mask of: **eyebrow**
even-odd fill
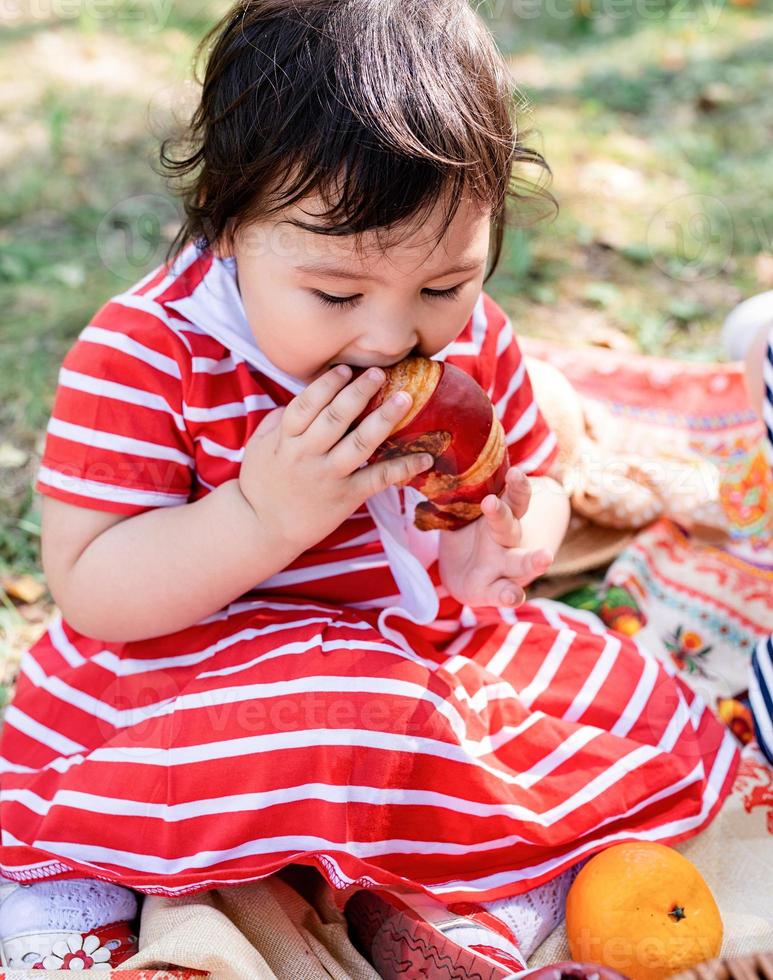
[[[376,277],[366,276],[357,272],[321,264],[313,264],[296,265],[296,271],[307,273],[323,277],[367,281],[374,281],[383,284],[383,280]],[[476,261],[475,262],[460,264],[443,272],[432,276],[431,278],[442,278],[449,275],[470,272],[479,268],[482,262]]]

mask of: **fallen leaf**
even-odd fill
[[[9,443],[0,443],[0,469],[15,469],[24,465],[27,461],[29,457],[28,453]]]
[[[4,577],[0,582],[0,585],[10,597],[24,603],[31,604],[42,598],[46,591],[45,586],[30,575]]]
[[[586,335],[589,345],[620,351],[631,352],[637,352],[638,348],[635,342],[623,332],[613,326],[604,324],[599,324],[590,329]]]
[[[700,111],[709,112],[722,107],[728,106],[733,104],[735,100],[735,94],[731,86],[723,82],[712,82],[705,86],[699,95],[696,103],[697,107]]]

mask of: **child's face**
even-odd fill
[[[231,249],[237,264],[237,280],[248,321],[260,348],[276,366],[299,379],[311,381],[340,361],[355,366],[388,366],[412,352],[429,357],[443,349],[458,336],[469,318],[482,287],[489,249],[490,214],[464,199],[443,239],[432,251],[443,214],[438,204],[426,222],[401,229],[401,242],[391,233],[379,248],[375,231],[362,234],[358,248],[355,236],[327,236],[307,231],[286,222],[289,217],[311,222],[324,208],[319,198],[311,196],[286,210],[242,229]],[[431,294],[451,290],[447,296]],[[303,267],[320,266],[313,271]]]

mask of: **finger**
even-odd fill
[[[487,522],[490,534],[496,543],[504,547],[515,547],[520,541],[520,530],[508,505],[501,499],[492,494],[485,497],[481,503],[481,510]]]
[[[412,407],[412,396],[406,392],[401,391],[394,394],[365,417],[357,427],[343,437],[328,454],[331,463],[341,473],[351,473],[368,460]],[[369,395],[360,409],[367,403]],[[353,417],[359,414],[357,410]]]
[[[491,591],[493,599],[492,605],[499,605],[514,608],[521,605],[525,600],[525,592],[519,585],[505,578],[500,578],[493,583]]]
[[[386,381],[386,375],[381,368],[371,368],[361,373],[338,393],[323,409],[309,427],[306,434],[310,447],[320,452],[326,452],[346,437],[371,400],[379,391]],[[390,416],[391,424],[381,436],[380,441],[385,439],[400,417]],[[410,400],[405,407],[410,406]],[[374,450],[378,443],[373,446]]]
[[[508,552],[505,561],[505,568],[507,576],[522,585],[527,585],[536,578],[544,574],[553,562],[553,554],[547,549],[541,549],[529,550],[514,548]]]
[[[288,406],[281,406],[266,413],[261,420],[255,431],[261,435],[265,435],[278,427],[282,420]]]
[[[284,431],[290,436],[298,436],[304,433],[325,407],[348,382],[351,375],[351,369],[345,365],[340,365],[314,380],[287,405],[283,420]]]
[[[515,518],[520,520],[528,510],[531,494],[531,485],[526,475],[515,467],[511,467],[506,473],[506,498]]]
[[[376,463],[358,470],[351,478],[355,492],[362,501],[389,486],[406,484],[416,477],[419,473],[434,466],[434,459],[430,454],[420,453],[415,453],[394,458]]]

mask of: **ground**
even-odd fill
[[[528,143],[540,149],[551,167],[557,217],[534,195],[512,203],[510,229],[501,263],[485,287],[511,315],[517,330],[576,344],[594,343],[680,358],[720,359],[719,328],[728,310],[744,296],[773,286],[773,21],[770,0],[483,0],[475,5],[507,54],[520,100],[520,124]],[[0,496],[0,658],[10,672],[19,652],[39,633],[52,606],[40,588],[39,515],[30,486],[39,457],[59,363],[69,344],[101,304],[158,264],[179,223],[180,208],[158,174],[158,142],[183,120],[197,93],[190,71],[194,45],[227,5],[163,0],[12,0],[0,14],[0,169],[4,191],[0,204]]]

